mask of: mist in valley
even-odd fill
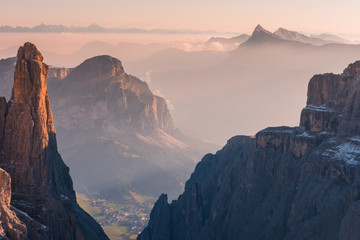
[[[298,115],[306,100],[307,83],[314,74],[332,72],[340,73],[347,64],[358,59],[360,48],[355,42],[328,34],[312,36],[305,40],[309,41],[314,40],[316,45],[302,42],[298,38],[296,44],[288,44],[290,40],[274,41],[267,39],[250,39],[250,43],[245,43],[253,33],[241,34],[236,38],[232,36],[217,36],[213,38],[209,35],[184,35],[96,34],[35,34],[28,33],[21,36],[32,39],[45,49],[44,57],[51,66],[73,68],[88,58],[99,55],[110,55],[121,60],[127,72],[147,82],[154,93],[166,99],[177,128],[189,135],[222,146],[231,137],[238,134],[253,135],[258,131],[267,126],[289,125],[294,126],[298,125]],[[18,34],[5,34],[1,41],[3,46],[11,45],[15,37],[20,41]],[[15,45],[0,50],[0,58],[14,56]]]
[[[183,191],[186,181],[194,170],[196,165],[206,153],[214,153],[225,145],[227,140],[236,135],[254,135],[260,130],[268,126],[297,126],[301,109],[306,105],[307,84],[314,74],[332,72],[339,73],[351,62],[358,60],[360,55],[360,46],[351,41],[331,35],[308,36],[284,29],[271,33],[259,25],[251,33],[227,36],[195,35],[135,35],[113,34],[4,34],[0,41],[3,47],[0,51],[0,94],[10,100],[17,43],[30,37],[43,49],[44,61],[49,64],[48,87],[51,106],[53,111],[59,151],[70,169],[76,191],[83,206],[102,206],[102,213],[96,217],[104,227],[117,226],[135,227],[126,236],[137,234],[147,222],[147,217],[156,198],[166,191],[170,200],[175,199]],[[130,214],[133,218],[117,221],[123,216],[119,212]],[[105,212],[119,209],[109,214]],[[102,222],[103,217],[109,220]]]

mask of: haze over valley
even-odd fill
[[[245,0],[199,1],[155,1],[94,0],[30,1],[1,1],[0,28],[0,239],[13,240],[225,240],[360,240],[360,32],[357,27],[359,2],[350,0],[345,3],[333,0],[303,1],[272,0],[264,2]]]
[[[317,72],[340,71],[348,62],[355,61],[359,52],[356,42],[331,34],[305,35],[296,31],[280,28],[272,33],[261,27],[247,34],[220,36],[212,37],[205,32],[201,34],[117,34],[109,33],[105,34],[93,33],[84,34],[66,33],[41,33],[44,38],[34,35],[35,40],[45,47],[44,55],[51,65],[58,67],[75,67],[88,58],[106,54],[120,59],[128,72],[147,82],[153,92],[165,98],[177,128],[189,135],[221,146],[233,135],[239,133],[251,135],[268,125],[298,125],[297,113],[306,100],[303,94],[306,90],[307,84],[305,80]],[[72,43],[73,49],[67,50],[46,46],[51,42],[56,44],[57,34],[64,35],[62,44],[68,47],[72,44],[64,44],[68,41]],[[10,57],[15,48],[11,48],[0,51],[0,55]],[[290,114],[285,117],[280,114],[283,108],[288,108]],[[239,104],[251,100],[253,105]],[[215,124],[219,127],[213,131],[209,131]],[[290,44],[285,41],[295,41],[299,44]],[[33,33],[26,33],[30,39]],[[12,33],[1,33],[8,36]]]

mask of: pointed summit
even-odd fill
[[[14,75],[14,85],[11,100],[6,106],[3,97],[0,109],[0,138],[2,142],[0,146],[0,166],[11,176],[11,205],[23,212],[38,224],[34,225],[28,225],[28,239],[65,239],[69,240],[82,239],[108,239],[99,224],[80,208],[76,201],[72,180],[69,174],[69,169],[63,161],[57,150],[56,136],[47,88],[47,77],[48,65],[42,62],[43,58],[36,46],[30,43],[25,43],[18,51]]]
[[[287,30],[283,28],[279,28],[275,33],[271,33],[271,32],[265,29],[259,24],[260,25],[257,25],[248,41],[247,41],[241,45],[243,46],[247,46],[267,44],[274,45],[283,45],[300,46],[300,45],[304,46],[304,43],[311,43],[312,39],[302,34],[300,34],[296,32]]]
[[[243,45],[261,44],[264,43],[271,43],[277,40],[279,40],[274,34],[269,31],[265,29],[259,24],[260,25],[257,25],[253,32],[251,36]]]
[[[253,33],[253,35],[257,33],[261,33],[270,35],[274,35],[272,33],[264,28],[259,24],[258,24],[254,30]]]

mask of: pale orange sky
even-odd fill
[[[356,34],[360,33],[356,24],[360,19],[358,12],[360,1],[350,0],[343,1],[335,0],[304,0],[300,1],[288,0],[198,0],[184,0],[180,1],[170,0],[137,0],[133,1],[123,0],[64,0],[60,1],[50,0],[35,0],[29,1],[17,0],[15,1],[0,1],[0,25],[10,25],[33,26],[41,23],[50,24],[79,25],[89,25],[94,22],[107,27],[123,27],[187,29],[227,31],[244,32],[249,33],[259,23],[265,26],[272,31],[281,26],[287,28],[305,32],[317,33],[324,32]]]

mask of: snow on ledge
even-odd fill
[[[336,111],[332,109],[324,106],[316,106],[312,105],[308,105],[303,109],[306,110],[314,111],[327,112],[334,112]]]
[[[323,156],[330,157],[334,158],[338,160],[343,161],[347,164],[352,165],[359,165],[360,163],[360,147],[352,143],[348,142],[337,146],[331,149],[327,149],[323,154]]]

